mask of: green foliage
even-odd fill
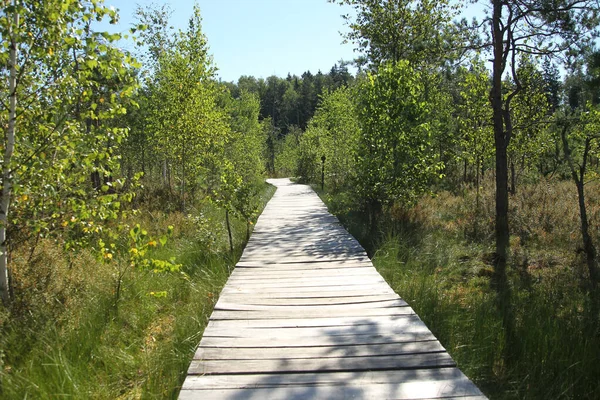
[[[477,173],[483,166],[489,166],[493,158],[493,134],[491,122],[491,111],[489,105],[488,95],[490,88],[490,76],[482,62],[474,59],[469,70],[462,70],[460,75],[462,79],[459,83],[459,95],[460,101],[455,108],[458,117],[459,141],[459,151],[458,158],[465,163],[475,166]]]
[[[456,33],[451,34],[451,21],[461,4],[450,5],[449,1],[423,0],[395,0],[391,1],[367,0],[328,0],[341,5],[351,5],[355,10],[355,16],[345,15],[346,21],[351,31],[345,35],[346,39],[355,43],[363,53],[363,58],[358,61],[362,64],[367,63],[374,68],[378,68],[380,64],[387,62],[397,62],[401,60],[408,60],[414,65],[428,64],[427,68],[449,59],[452,52],[457,50],[452,41],[458,39]]]
[[[181,264],[175,264],[175,257],[170,258],[168,261],[154,258],[150,258],[146,255],[150,249],[157,247],[159,242],[163,248],[166,245],[168,238],[172,236],[174,227],[170,225],[165,235],[161,236],[158,242],[154,239],[150,238],[147,231],[141,228],[139,224],[135,224],[137,225],[129,231],[131,242],[129,252],[129,266],[142,270],[150,270],[155,273],[173,272],[177,272],[181,269]]]
[[[380,66],[377,74],[369,74],[359,87],[359,101],[358,110],[361,129],[358,150],[356,190],[359,198],[368,203],[389,204],[396,202],[411,203],[422,193],[428,190],[430,183],[439,178],[440,172],[442,166],[431,147],[434,134],[435,104],[431,100],[435,98],[424,90],[424,73],[413,69],[407,61],[401,61],[395,64],[390,63]]]
[[[179,194],[180,209],[185,209],[186,202],[194,196],[200,188],[208,188],[217,185],[220,179],[219,172],[225,145],[229,141],[230,132],[225,111],[218,105],[220,90],[214,79],[214,69],[211,58],[207,52],[207,41],[201,30],[201,18],[199,9],[196,5],[186,31],[180,31],[172,41],[164,41],[164,27],[165,21],[161,18],[148,20],[148,14],[140,14],[144,22],[152,22],[158,26],[150,25],[150,32],[154,32],[154,36],[147,36],[146,40],[152,44],[156,43],[171,47],[153,50],[153,54],[156,59],[153,73],[146,80],[141,104],[147,107],[139,117],[144,123],[134,125],[137,131],[132,138],[142,145],[147,153],[153,154],[147,158],[161,161],[164,165],[161,172],[163,184],[170,192],[174,187]],[[136,151],[137,146],[131,144],[131,150]]]
[[[129,100],[136,86],[131,71],[134,60],[112,45],[121,36],[105,35],[84,29],[91,19],[116,18],[116,13],[95,3],[80,7],[73,3],[53,2],[42,7],[18,8],[24,22],[18,33],[23,49],[19,59],[24,63],[18,88],[18,96],[27,99],[18,110],[17,141],[11,163],[15,201],[15,212],[10,222],[24,235],[35,234],[46,235],[71,225],[72,220],[83,229],[92,222],[115,217],[120,208],[120,202],[129,199],[122,191],[124,181],[116,178],[120,169],[114,148],[126,137],[127,129],[117,118],[126,112],[126,108],[135,106]],[[94,188],[89,179],[91,174],[97,174],[104,180]],[[2,108],[1,120],[7,122],[7,110]],[[3,100],[9,96],[5,88],[2,94]],[[7,8],[2,21],[7,21]],[[33,21],[46,21],[43,25]],[[39,63],[46,67],[38,68]]]
[[[297,170],[297,174],[301,179],[302,182],[320,182],[321,162],[321,157],[325,154],[324,145],[324,140],[328,132],[324,128],[311,126],[305,133],[300,136],[298,147]]]
[[[321,156],[325,155],[325,183],[335,191],[351,185],[355,177],[357,149],[360,132],[355,98],[356,90],[343,87],[331,92],[325,92],[320,105],[310,123],[306,136],[312,131],[323,134],[320,139],[321,153],[317,158],[318,166],[320,170]]]
[[[240,92],[247,91],[258,96],[260,100],[260,120],[270,119],[274,127],[285,136],[294,125],[305,131],[320,101],[320,97],[327,91],[333,91],[340,87],[350,85],[353,81],[353,76],[349,73],[346,63],[340,60],[340,65],[336,64],[325,74],[320,71],[316,74],[307,71],[300,76],[289,75],[285,78],[271,76],[266,79],[244,76],[240,77],[237,83],[227,83],[234,97],[238,97]]]
[[[516,97],[512,103],[512,121],[515,134],[508,147],[508,152],[512,163],[519,163],[522,169],[537,165],[541,157],[553,149],[549,128],[550,121],[548,117],[550,106],[545,91],[542,73],[532,59],[522,56],[518,70],[519,82],[522,88],[520,95]]]
[[[225,150],[225,161],[220,183],[215,192],[216,198],[223,203],[223,207],[236,212],[248,222],[256,216],[257,211],[252,202],[256,192],[257,184],[262,178],[266,167],[263,156],[265,152],[266,142],[265,132],[258,120],[260,107],[258,97],[243,90],[238,98],[233,99],[227,91],[224,95],[225,99],[228,103],[225,107],[230,116],[231,137]]]
[[[335,191],[352,184],[356,171],[356,161],[359,133],[359,125],[355,97],[356,90],[344,86],[332,92],[326,91],[323,96],[320,104],[306,131],[298,137],[292,144],[298,146],[295,156],[296,162],[296,174],[303,182],[317,183],[321,182],[321,173],[323,165],[322,157],[325,156],[325,183]]]
[[[65,245],[71,248],[81,248],[89,243],[90,238],[106,227],[99,226],[105,221],[118,218],[122,210],[122,204],[131,200],[133,194],[124,189],[132,183],[119,178],[120,165],[116,148],[126,138],[128,130],[121,119],[128,109],[137,106],[131,99],[137,86],[133,69],[139,65],[131,56],[115,46],[121,35],[93,31],[91,23],[108,17],[114,23],[118,17],[115,11],[103,6],[101,1],[79,2],[49,0],[42,2],[16,2],[12,6],[6,1],[0,11],[0,34],[5,45],[0,48],[0,75],[7,79],[19,69],[14,91],[4,84],[0,93],[0,120],[4,133],[0,150],[4,153],[2,179],[2,231],[8,230],[8,243],[17,244],[39,237],[59,237],[68,232]],[[7,253],[4,247],[1,251],[3,261]]]
[[[299,152],[300,140],[303,132],[297,128],[291,131],[282,139],[276,142],[276,147],[274,161],[274,169],[279,176],[284,176],[289,177],[294,176],[297,174],[304,175],[302,171],[298,166],[300,153]]]

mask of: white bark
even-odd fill
[[[5,135],[5,151],[3,160],[2,175],[2,192],[0,200],[0,295],[5,305],[9,304],[10,300],[8,269],[8,258],[7,235],[8,219],[12,186],[11,165],[15,144],[16,121],[17,105],[17,43],[14,30],[18,27],[19,21],[19,16],[16,10],[13,19],[13,25],[9,30],[9,38],[10,42],[9,53],[9,116],[7,129]]]

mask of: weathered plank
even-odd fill
[[[414,312],[410,307],[400,307],[391,309],[388,314],[381,316],[362,316],[333,317],[324,315],[306,318],[277,318],[255,319],[251,318],[231,319],[224,319],[212,318],[207,326],[216,329],[229,327],[234,328],[291,328],[314,327],[345,327],[347,326],[356,328],[365,327],[373,327],[373,329],[378,329],[382,327],[391,328],[395,327],[408,328],[420,325],[424,325]],[[253,313],[250,311],[236,311],[231,313],[246,315]]]
[[[358,253],[354,254],[337,254],[333,255],[321,254],[293,255],[289,255],[282,252],[277,254],[267,255],[258,255],[251,257],[244,254],[240,260],[241,263],[245,264],[251,261],[254,262],[287,264],[310,263],[346,262],[347,261],[352,262],[365,261],[369,258]]]
[[[473,383],[458,370],[449,354],[409,306],[393,291],[376,271],[359,243],[344,230],[309,187],[291,184],[288,180],[275,180],[278,189],[258,220],[253,234],[231,277],[220,295],[190,367],[180,395],[181,399],[304,399],[312,398],[335,399],[448,399],[459,398],[477,400],[485,398]]]
[[[201,347],[239,348],[250,347],[260,347],[264,348],[279,347],[301,347],[359,345],[367,345],[426,341],[437,340],[429,330],[425,330],[420,332],[402,332],[392,336],[388,336],[379,334],[352,334],[331,336],[315,335],[311,336],[281,337],[270,336],[265,338],[265,336],[257,337],[209,336],[205,334],[200,343]]]
[[[193,376],[184,384],[183,389],[213,389],[274,387],[306,385],[343,385],[348,382],[376,384],[390,384],[409,381],[424,382],[447,381],[467,381],[465,375],[457,368],[443,368],[439,369],[364,371],[312,374],[299,373],[295,374],[285,374],[267,375],[255,374],[235,375]]]
[[[214,310],[212,317],[213,320],[253,320],[266,319],[270,320],[285,319],[293,320],[302,319],[309,319],[314,320],[318,318],[321,319],[335,315],[337,317],[355,317],[359,318],[372,317],[390,317],[415,314],[411,307],[395,307],[392,312],[386,308],[369,309],[363,308],[344,309],[342,308],[333,309],[329,308],[319,308],[290,310],[291,306],[286,310]]]
[[[323,287],[324,286],[284,287],[271,287],[261,288],[259,291],[254,288],[249,288],[244,285],[230,286],[226,286],[221,293],[221,296],[237,294],[248,294],[258,298],[265,297],[278,297],[282,298],[289,297],[330,297],[339,296],[343,297],[366,296],[373,296],[390,295],[399,298],[391,288],[375,284],[366,284],[355,286],[334,285]]]
[[[276,271],[271,270],[261,271],[254,269],[251,270],[237,267],[231,275],[230,279],[247,279],[251,280],[260,279],[268,279],[308,277],[327,277],[332,278],[350,276],[374,276],[375,272],[372,267],[343,268],[315,269],[290,270]]]
[[[392,343],[382,344],[344,345],[317,346],[311,347],[291,347],[265,348],[261,347],[247,348],[229,348],[199,347],[194,356],[194,360],[241,360],[264,359],[301,358],[305,359],[312,358],[330,358],[368,356],[387,356],[405,354],[411,354],[441,352],[445,351],[444,347],[436,340],[429,341]]]
[[[238,287],[242,287],[248,289],[254,289],[259,290],[265,288],[283,288],[306,287],[348,287],[350,290],[354,286],[358,287],[371,284],[387,284],[382,278],[378,278],[370,277],[368,278],[350,278],[342,280],[338,279],[299,279],[295,282],[291,281],[281,282],[276,282],[272,280],[262,282],[240,283],[232,282],[230,288],[234,289]]]
[[[313,298],[303,304],[295,303],[299,300],[308,300],[306,299],[271,299],[276,300],[268,304],[253,304],[253,297],[243,297],[227,296],[225,300],[221,299],[215,306],[215,311],[233,311],[237,310],[256,311],[286,311],[291,313],[299,311],[316,310],[320,309],[327,310],[334,312],[338,310],[361,309],[366,310],[393,307],[404,307],[408,305],[404,300],[398,299],[391,296],[372,296],[365,300],[365,297],[333,298]],[[330,301],[335,299],[335,302]]]
[[[183,386],[183,390],[193,392],[198,395],[205,395],[209,398],[254,398],[283,399],[332,398],[415,399],[451,398],[478,399],[485,398],[457,368],[442,368],[438,369],[389,371],[347,372],[311,374],[266,374],[191,376]]]
[[[344,308],[352,309],[361,308],[365,309],[372,308],[384,308],[396,306],[404,306],[404,301],[391,295],[375,296],[337,297],[284,297],[280,298],[274,297],[261,297],[239,296],[226,296],[226,300],[220,301],[214,309],[235,310],[251,310],[255,307],[293,307],[299,310],[303,307],[320,307],[327,306],[334,307],[339,309]]]
[[[292,358],[241,360],[201,360],[193,360],[187,374],[195,375],[222,374],[242,374],[251,371],[255,373],[284,373],[317,371],[321,372],[332,371],[366,371],[392,369],[409,369],[453,367],[457,365],[446,352],[384,356],[346,357],[313,359],[299,358]]]
[[[204,336],[263,338],[265,341],[274,338],[295,338],[311,336],[317,336],[323,338],[325,343],[335,343],[337,336],[356,335],[377,335],[386,336],[392,339],[395,335],[404,334],[413,334],[417,335],[429,331],[422,322],[418,323],[406,324],[392,322],[390,323],[371,323],[365,318],[363,323],[358,323],[354,325],[327,325],[324,323],[313,322],[313,326],[292,326],[290,325],[278,327],[245,327],[241,326],[233,327],[215,323],[223,321],[210,321]]]
[[[234,285],[251,285],[269,283],[276,283],[281,284],[302,282],[313,283],[325,283],[329,284],[333,283],[337,280],[341,280],[344,282],[349,282],[363,284],[375,282],[376,283],[381,282],[382,278],[379,276],[372,273],[362,273],[358,274],[354,273],[346,274],[319,274],[311,277],[309,274],[300,274],[296,277],[290,276],[280,276],[270,277],[254,276],[250,275],[246,276],[239,276],[241,275],[232,276],[228,282]]]
[[[324,260],[312,262],[297,262],[282,260],[275,260],[271,262],[267,262],[256,260],[246,260],[243,264],[239,262],[236,266],[236,270],[238,269],[242,272],[267,272],[271,273],[284,272],[292,272],[296,270],[310,270],[317,271],[325,269],[340,269],[347,270],[354,267],[369,268],[373,268],[372,264],[367,257],[362,257],[349,260]]]
[[[387,385],[371,385],[365,384],[358,386],[351,384],[343,386],[317,386],[272,388],[240,389],[194,390],[181,390],[180,399],[184,400],[193,399],[214,400],[235,399],[239,400],[254,399],[261,400],[265,399],[274,400],[296,400],[317,399],[340,400],[354,399],[377,400],[387,399],[406,400],[436,399],[453,400],[483,400],[487,399],[484,395],[466,396],[456,396],[448,397],[445,393],[453,393],[462,392],[462,388],[451,382],[440,381],[431,383],[425,382],[418,383],[414,382],[398,383],[391,388]]]

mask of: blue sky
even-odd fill
[[[203,31],[207,37],[210,51],[219,70],[218,75],[223,81],[236,81],[242,74],[265,78],[271,75],[284,77],[289,73],[299,75],[308,70],[315,74],[318,70],[326,72],[341,59],[349,61],[356,57],[353,44],[342,44],[343,39],[340,33],[348,31],[341,14],[352,13],[352,8],[330,3],[325,0],[197,0],[203,19]],[[185,29],[193,10],[194,0],[105,0],[105,5],[120,9],[120,22],[116,28],[102,23],[100,29],[113,31],[126,32],[134,21],[134,13],[137,4],[144,6],[152,4],[169,4],[173,12],[171,24],[176,29]],[[468,3],[463,15],[469,19],[482,14],[483,5]],[[133,43],[123,43],[123,47],[133,51]]]
[[[203,19],[203,31],[207,37],[210,51],[219,70],[219,77],[225,81],[236,81],[242,75],[251,75],[265,78],[271,75],[286,76],[288,72],[299,75],[308,70],[315,73],[319,70],[326,72],[341,59],[350,60],[355,57],[352,44],[342,44],[342,37],[339,32],[347,30],[341,15],[351,9],[321,0],[197,0]],[[194,0],[153,1],[149,0],[105,0],[105,4],[119,9],[120,21],[116,31],[125,32],[134,21],[133,15],[137,4],[143,5],[168,3],[173,11],[171,23],[175,28],[185,29],[188,20],[192,13]]]

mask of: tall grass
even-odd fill
[[[115,279],[121,266],[101,263],[86,249],[70,259],[56,247],[56,243],[42,240],[32,258],[25,252],[15,255],[18,304],[9,314],[5,309],[1,316],[0,359],[0,397],[8,399],[93,398],[103,399],[176,398],[190,362],[221,289],[241,252],[246,232],[245,221],[231,219],[237,254],[231,257],[224,218],[224,211],[208,203],[202,203],[189,216],[178,213],[142,212],[135,219],[151,232],[164,232],[169,224],[175,226],[174,236],[166,247],[156,250],[152,256],[158,258],[176,257],[176,261],[182,264],[182,273],[159,274],[133,270],[124,275],[118,305],[115,309]],[[265,185],[257,202],[263,207],[274,192],[274,187]],[[156,297],[151,292],[167,292],[166,297]]]
[[[323,195],[331,210],[336,212],[344,224],[363,244],[372,256],[374,264],[391,286],[411,305],[451,354],[461,368],[491,399],[600,399],[600,316],[592,314],[585,267],[580,251],[576,198],[571,182],[543,181],[522,187],[511,199],[511,255],[509,273],[517,341],[515,348],[504,349],[504,334],[495,293],[490,287],[493,245],[493,188],[491,182],[485,182],[477,210],[474,190],[466,187],[456,193],[443,192],[434,197],[423,198],[416,207],[408,210],[393,207],[387,210],[377,227],[379,234],[376,238],[368,236],[366,216],[354,209],[346,194]],[[590,185],[587,189],[596,243],[600,243],[599,224],[600,194],[599,187]]]

